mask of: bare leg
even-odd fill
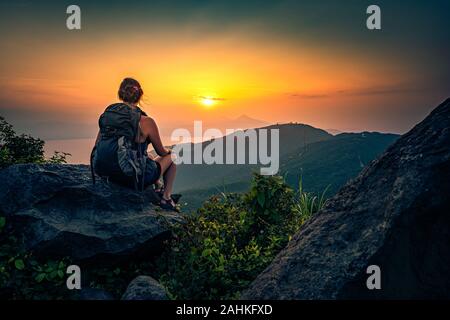
[[[171,199],[172,191],[173,191],[173,187],[176,175],[176,166],[173,162],[172,164],[166,171],[164,175],[164,187],[165,185],[163,197],[167,200]]]
[[[160,164],[161,168],[161,174],[163,175],[164,183],[164,190],[163,199],[167,201],[172,201],[171,198],[174,183],[176,175],[176,166],[173,162],[170,155],[166,155],[168,156],[159,157],[154,160]]]

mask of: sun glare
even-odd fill
[[[215,100],[213,98],[205,97],[201,99],[201,102],[204,106],[209,107],[213,106],[215,104]]]

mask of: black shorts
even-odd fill
[[[147,161],[144,176],[144,187],[148,187],[149,185],[153,184],[160,178],[161,174],[161,167],[159,163],[147,157]]]
[[[143,185],[145,189],[146,188],[151,185],[157,182],[161,175],[161,167],[159,163],[149,158],[147,160],[144,176],[144,181]],[[115,174],[108,177],[110,181],[111,181],[129,188],[135,188],[136,182],[134,177],[126,176],[122,174]],[[140,188],[142,185],[142,177],[138,177],[139,179],[137,186]]]

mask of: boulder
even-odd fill
[[[241,296],[242,299],[411,299],[450,298],[450,99],[447,99],[425,119],[402,137],[362,171],[360,175],[341,189],[318,214],[305,224],[287,245]],[[366,282],[375,283],[369,277],[378,275],[368,266],[375,265],[380,268],[381,289],[369,289]]]
[[[129,284],[126,290],[121,299],[124,300],[168,300],[164,287],[156,281],[156,280],[149,276],[138,276]]]
[[[159,210],[151,203],[157,200],[153,191],[149,190],[142,193],[100,180],[93,186],[89,167],[84,165],[24,164],[11,166],[0,171],[0,214],[6,216],[8,221],[12,223],[15,233],[23,236],[26,249],[31,250],[37,255],[51,256],[52,258],[69,256],[75,261],[104,257],[118,257],[125,258],[135,254],[158,252],[162,247],[162,241],[170,236],[170,224],[182,220],[178,213]]]

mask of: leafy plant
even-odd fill
[[[300,223],[302,223],[311,217],[315,213],[321,210],[325,204],[326,200],[326,193],[329,187],[329,186],[318,196],[308,192],[304,191],[302,178],[300,177],[298,185],[298,190],[296,196],[296,201],[293,210],[299,214],[301,220]]]
[[[54,153],[50,158],[46,160],[47,163],[58,164],[67,163],[67,157],[72,155],[69,153],[57,151],[54,151]]]
[[[17,135],[14,130],[11,124],[8,123],[4,118],[0,116],[0,169],[13,164],[26,163],[66,163],[67,156],[71,154],[56,151],[53,156],[48,159],[45,159],[44,152],[44,148],[45,142],[42,140],[25,134]]]
[[[173,299],[224,299],[237,298],[239,294],[273,259],[307,218],[302,211],[296,209],[299,203],[295,193],[279,176],[268,177],[255,174],[249,192],[242,194],[227,194],[210,198],[195,214],[186,218],[186,223],[178,225],[174,228],[175,239],[168,243],[168,251],[158,260],[159,280],[168,288]],[[310,195],[305,195],[312,213],[318,205],[311,205]]]
[[[0,294],[6,294],[5,291],[12,291],[7,296],[16,299],[61,299],[66,298],[68,293],[65,287],[65,271],[69,261],[68,259],[54,260],[43,261],[35,258],[31,252],[26,252],[23,248],[23,240],[13,235],[8,228],[5,217],[0,217]]]

